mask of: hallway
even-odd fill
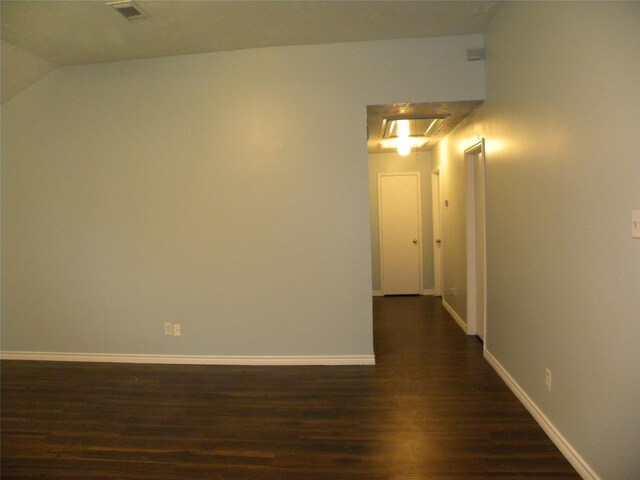
[[[441,306],[439,297],[375,297],[373,302],[376,367],[263,367],[30,362],[2,361],[2,479],[243,479],[348,480],[561,479],[580,478],[516,398],[483,359],[479,340],[465,336]]]

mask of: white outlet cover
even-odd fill
[[[181,336],[181,325],[179,324],[173,324],[173,336]]]

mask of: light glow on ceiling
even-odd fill
[[[420,148],[429,142],[428,135],[437,129],[433,128],[442,122],[442,118],[417,117],[397,118],[383,118],[382,133],[383,140],[379,143],[382,148],[395,148],[400,155],[405,156],[409,154],[412,148]]]
[[[399,154],[405,156],[409,154],[412,148],[419,148],[427,144],[429,140],[428,138],[421,136],[409,136],[405,137],[395,137],[384,139],[379,143],[382,148],[392,148],[397,150]]]

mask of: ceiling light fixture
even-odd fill
[[[391,117],[383,119],[382,132],[383,139],[380,143],[381,148],[395,148],[399,154],[406,157],[411,151],[411,149],[423,147],[429,140],[428,136],[433,134],[444,118],[424,117]]]
[[[413,136],[407,137],[396,137],[382,140],[379,145],[383,148],[392,148],[397,150],[399,154],[405,156],[409,154],[412,148],[421,148],[429,142],[428,138],[420,136],[417,137]]]

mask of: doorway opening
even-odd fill
[[[469,334],[476,334],[486,345],[486,204],[485,193],[486,189],[485,168],[485,157],[484,138],[464,151],[466,174],[466,247],[467,271],[467,326]]]
[[[461,101],[455,102],[420,103],[402,103],[367,106],[367,142],[369,173],[371,240],[372,296],[398,294],[443,295],[443,268],[441,254],[444,244],[438,224],[434,224],[434,202],[439,209],[439,201],[433,197],[434,179],[432,169],[432,148],[477,107],[482,101]],[[412,287],[401,289],[386,286],[387,267],[399,267],[404,254],[400,253],[395,257],[389,255],[389,247],[386,242],[383,223],[390,215],[385,216],[381,209],[380,201],[385,195],[380,193],[382,183],[395,176],[400,177],[417,173],[417,210],[419,217],[418,229],[405,234],[409,252],[414,264],[411,268],[398,268],[412,278],[405,279]],[[415,201],[404,201],[412,210],[406,214],[392,214],[391,219],[416,215]],[[436,182],[438,196],[440,183]]]

